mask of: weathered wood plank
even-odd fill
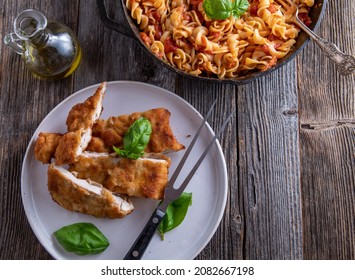
[[[304,259],[354,259],[355,255],[354,194],[354,175],[355,171],[354,157],[355,89],[355,75],[348,77],[342,77],[336,71],[334,63],[323,55],[317,45],[311,42],[298,60],[299,70],[298,80],[300,115],[300,144],[302,189],[304,248]],[[355,2],[350,0],[342,1],[329,1],[326,14],[318,33],[325,38],[335,43],[346,53],[355,55],[355,46],[354,37],[355,19],[353,15],[355,10]]]
[[[240,213],[238,210],[238,173],[236,164],[237,152],[237,143],[236,122],[234,119],[228,126],[219,140],[227,162],[229,178],[229,190],[225,214],[217,231],[211,240],[196,259],[242,259],[242,252],[240,232]],[[213,102],[217,99],[217,103],[215,111],[208,121],[216,132],[227,117],[227,116],[236,109],[236,87],[232,85],[225,85],[199,81],[178,77],[175,90],[176,93],[181,96],[196,108],[201,114],[205,115]]]
[[[22,206],[20,183],[22,161],[29,141],[34,131],[42,120],[54,106],[72,92],[72,78],[60,81],[50,82],[34,78],[24,66],[21,57],[3,45],[0,56],[1,81],[0,86],[1,91],[0,100],[0,153],[0,175],[1,179],[0,196],[0,215],[1,219],[0,236],[0,259],[44,259],[51,258],[40,244],[30,228]],[[55,19],[68,25],[75,30],[78,11],[77,7],[78,1],[31,1],[31,3],[23,1],[4,1],[1,20],[1,39],[6,34],[13,31],[13,21],[16,15],[26,9],[31,8],[44,12],[48,19]]]
[[[295,79],[296,72],[294,61],[281,69],[268,76],[258,80],[249,85],[238,88],[238,146],[239,192],[242,211],[242,222],[244,226],[243,235],[243,259],[299,259],[303,257],[302,246],[302,228],[300,180],[299,176],[300,168],[298,149],[298,109]]]
[[[310,43],[296,60],[270,75],[244,86],[225,85],[196,81],[179,76],[156,64],[133,40],[106,28],[99,19],[95,1],[11,1],[5,0],[0,2],[2,13],[0,18],[1,38],[11,30],[14,17],[24,9],[33,8],[42,11],[48,18],[57,20],[68,25],[79,34],[79,40],[83,48],[83,60],[74,76],[61,81],[49,82],[36,79],[25,69],[19,57],[0,43],[0,178],[0,259],[52,259],[37,240],[27,221],[22,204],[20,192],[21,165],[27,144],[35,129],[52,108],[75,91],[103,80],[132,80],[150,83],[167,89],[184,98],[203,114],[207,112],[209,105],[217,98],[219,111],[213,115],[210,121],[213,128],[217,130],[228,113],[237,108],[236,117],[222,136],[220,140],[227,162],[230,189],[225,215],[215,235],[197,259],[327,259],[355,259],[354,190],[354,161],[355,77],[344,78],[336,74],[333,63],[325,58],[315,44]],[[355,24],[354,20],[355,4],[354,0],[329,1],[327,13],[318,33],[338,44],[341,49],[354,55],[355,45],[353,38]],[[115,3],[109,14],[115,17]]]
[[[299,72],[298,76],[299,82],[299,95],[300,119],[302,124],[315,123],[323,123],[345,119],[353,119],[355,115],[355,75],[345,77],[337,73],[335,65],[330,59],[323,55],[317,44],[311,41],[307,46],[302,54],[298,58],[298,62]],[[354,15],[355,9],[355,2],[350,0],[342,1],[329,1],[325,15],[318,32],[320,36],[336,44],[346,53],[355,56],[355,42],[354,38],[355,30],[355,19]]]
[[[355,211],[354,207],[355,203],[355,178],[354,174],[355,166],[354,150],[355,136],[355,125],[340,125],[342,126],[328,128],[319,130],[307,129],[303,129],[301,134],[302,182],[303,219],[304,229],[304,257],[308,259],[355,259]]]
[[[139,81],[153,84],[174,91],[176,74],[164,68],[157,66],[152,58],[146,54],[140,46],[133,39],[121,34],[106,27],[101,21],[99,17],[96,1],[87,1],[81,4],[80,8],[79,27],[79,40],[83,47],[83,59],[82,64],[78,69],[75,81],[75,91],[90,85],[102,82],[102,81],[129,80]],[[110,1],[111,5],[107,5],[107,9],[110,15],[115,20],[118,15],[113,12],[119,9],[118,4]],[[81,78],[85,75],[85,79]]]

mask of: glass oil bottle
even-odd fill
[[[13,49],[17,53],[21,55],[25,64],[34,75],[46,79],[59,79],[68,77],[74,72],[80,63],[81,59],[81,49],[78,41],[72,30],[66,26],[55,21],[47,21],[47,18],[40,12],[31,9],[24,11],[17,16],[14,21],[14,33],[7,34],[4,38],[4,43]]]

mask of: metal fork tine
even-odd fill
[[[166,209],[168,206],[169,202],[171,198],[175,198],[175,199],[180,196],[196,172],[202,162],[221,133],[223,131],[233,115],[235,111],[233,111],[227,118],[223,123],[221,127],[211,140],[206,148],[203,153],[188,174],[181,185],[177,189],[173,189],[173,188],[167,191],[167,195],[160,206],[161,209]]]
[[[216,99],[209,110],[202,123],[198,129],[193,139],[189,145],[186,151],[178,165],[169,181],[168,186],[167,185],[166,189],[169,189],[170,186],[173,186],[177,178],[193,147],[203,127],[207,121],[207,120],[210,116],[217,102],[217,99]]]
[[[129,250],[124,258],[126,260],[141,259],[141,258],[149,244],[155,232],[159,225],[163,220],[165,216],[168,206],[171,202],[179,197],[186,187],[215,142],[217,138],[224,129],[234,113],[233,111],[224,122],[222,126],[218,132],[214,136],[203,153],[195,164],[192,169],[184,180],[181,186],[177,189],[173,189],[173,183],[169,182],[169,184],[167,188],[170,187],[166,193],[169,197],[165,197],[163,201],[159,204],[146,224],[134,243]],[[180,162],[179,167],[180,167],[181,163],[185,161],[193,146],[200,132],[211,112],[216,102],[215,102],[198,130],[192,142],[189,146],[183,158]],[[174,173],[174,179],[176,174],[180,174],[179,173],[182,168],[177,168]]]
[[[274,1],[280,4],[284,7],[286,8],[290,7],[290,4],[288,3],[286,3],[282,0],[276,0]]]
[[[274,3],[276,3],[281,6],[280,7],[281,12],[285,15],[287,21],[292,22],[295,15],[297,16],[297,5],[295,2],[288,0],[274,0]]]
[[[208,145],[203,153],[198,160],[185,179],[181,185],[178,190],[182,192],[190,181],[199,167],[202,162],[208,153],[217,138],[218,138],[222,131],[223,131],[230,120],[234,113],[234,110],[227,118],[223,123],[221,127],[218,131],[214,136]]]

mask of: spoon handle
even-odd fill
[[[322,50],[325,55],[334,61],[337,67],[338,72],[342,75],[350,75],[355,73],[355,59],[353,56],[343,53],[335,44],[328,41],[321,37],[316,34],[311,30],[296,16],[294,19],[299,27],[303,29],[319,46]]]

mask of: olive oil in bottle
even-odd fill
[[[81,59],[81,49],[78,41],[71,29],[64,25],[54,21],[47,21],[46,17],[40,12],[33,10],[26,10],[19,14],[14,21],[14,32],[5,36],[4,40],[5,44],[21,55],[25,64],[31,71],[35,75],[41,78],[50,79],[60,79],[70,76],[76,69],[80,63]]]

